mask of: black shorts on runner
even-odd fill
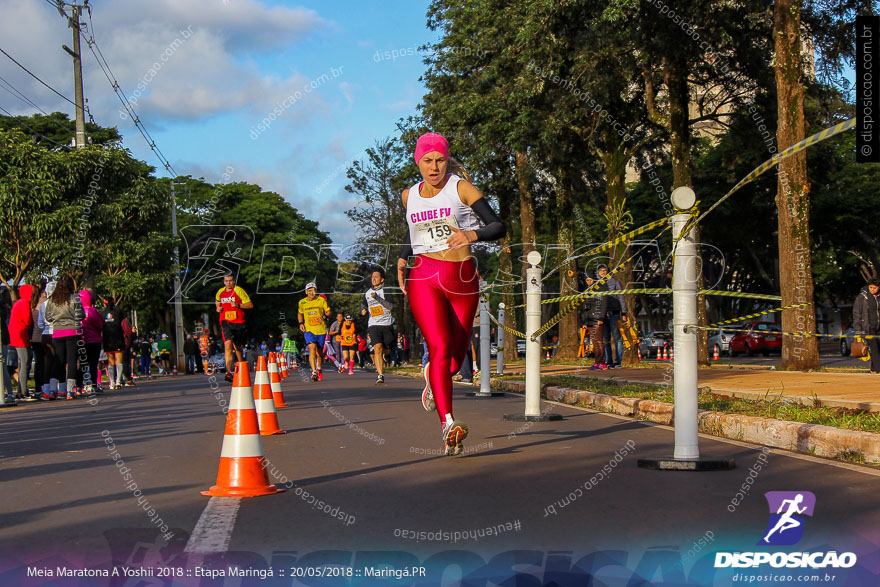
[[[352,352],[356,352],[357,348],[357,345],[352,345],[348,346],[342,345],[340,349],[344,352],[348,351]]]
[[[242,346],[245,342],[245,323],[232,323],[224,321],[221,324],[221,331],[224,342],[228,341],[232,341],[234,345]]]
[[[396,343],[396,338],[393,329],[390,325],[376,325],[368,327],[368,332],[372,344],[382,344],[384,348],[391,349]]]

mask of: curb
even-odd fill
[[[843,458],[859,454],[868,464],[880,464],[880,434],[876,433],[843,429],[823,425],[802,423],[769,418],[700,410],[698,414],[698,430],[704,434],[787,450],[792,452],[830,458]],[[599,393],[547,385],[542,385],[542,397],[548,400],[573,405],[581,405],[601,411],[669,426],[674,424],[674,404],[637,398],[618,397]],[[525,381],[506,381],[493,377],[489,380],[493,389],[520,394],[525,393]],[[408,377],[421,377],[420,374],[396,373]]]
[[[705,434],[772,447],[815,456],[838,458],[858,453],[868,464],[880,464],[880,434],[869,432],[841,429],[823,425],[801,423],[769,418],[700,410],[698,414],[698,430]],[[574,405],[579,404],[623,416],[646,420],[665,425],[674,425],[674,404],[636,398],[625,398],[555,386],[542,386],[542,394],[547,400]],[[514,393],[525,393],[525,382],[511,382],[493,379],[493,386]]]
[[[780,392],[743,391],[726,387],[716,387],[709,383],[703,383],[698,385],[701,391],[707,391],[717,395],[739,398],[756,401],[765,401],[772,398],[783,398],[787,401],[793,401],[805,405],[812,405],[817,402],[818,406],[865,411],[875,413],[880,413],[880,401],[862,401],[846,399],[820,398],[802,395],[784,395]],[[662,386],[661,382],[645,379],[641,379],[636,375],[624,375],[620,377],[616,376],[602,379],[623,383],[630,383],[655,386]],[[860,376],[864,373],[843,372],[836,375]],[[740,371],[756,371],[762,369],[736,369]],[[668,363],[665,368],[672,368]],[[768,368],[761,371],[770,371]],[[516,375],[522,375],[519,373],[512,373]],[[725,370],[718,367],[717,370]]]

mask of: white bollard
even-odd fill
[[[673,264],[673,338],[675,347],[673,367],[674,402],[674,453],[672,457],[638,458],[638,467],[658,470],[697,471],[728,470],[735,467],[735,460],[727,458],[717,459],[699,456],[698,437],[698,366],[696,330],[686,328],[697,323],[697,252],[692,229],[679,238],[691,215],[683,213],[695,206],[696,198],[694,191],[688,187],[679,187],[672,192],[671,199],[676,213],[670,219],[672,223],[674,249]]]
[[[697,290],[696,249],[692,230],[677,241],[675,249],[673,273],[673,340],[678,352],[674,353],[673,367],[675,440],[674,459],[694,459],[699,457],[698,437],[697,346],[697,336],[694,330],[687,331],[685,326],[697,324]],[[672,216],[673,238],[678,238],[690,218],[688,214],[677,214]]]
[[[489,295],[487,291],[482,291],[480,299],[480,395],[491,395],[490,378],[491,373],[490,368],[490,346],[491,342],[490,331],[489,308]],[[487,281],[481,281],[481,291],[487,286]]]
[[[527,256],[527,262],[531,265],[526,272],[527,285],[526,292],[526,363],[525,368],[526,398],[525,418],[540,416],[540,397],[541,337],[531,340],[531,335],[541,327],[541,288],[542,271],[540,265],[542,257],[538,251],[531,251]]]
[[[563,415],[549,412],[552,408],[552,404],[546,413],[541,413],[540,407],[541,381],[541,339],[531,340],[530,334],[536,332],[541,326],[541,307],[542,273],[540,266],[542,255],[537,251],[531,251],[525,258],[530,265],[526,273],[527,284],[526,289],[526,325],[525,402],[525,414],[505,414],[504,419],[514,421],[544,422],[561,420]]]
[[[499,304],[498,315],[498,327],[496,333],[496,346],[497,350],[496,359],[496,374],[502,375],[504,366],[503,348],[504,334],[503,327],[505,323],[505,305],[503,302]]]

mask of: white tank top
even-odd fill
[[[463,203],[458,195],[457,184],[463,179],[451,173],[443,189],[433,197],[425,198],[420,195],[420,188],[424,182],[417,183],[409,190],[406,210],[411,244],[414,254],[420,254],[448,250],[446,241],[453,233],[449,226],[453,226],[462,230],[475,230],[480,227],[478,219],[471,207]]]

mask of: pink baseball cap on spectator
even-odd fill
[[[449,150],[448,141],[442,135],[435,133],[425,133],[418,138],[414,156],[416,163],[427,153],[435,151],[449,159]]]

